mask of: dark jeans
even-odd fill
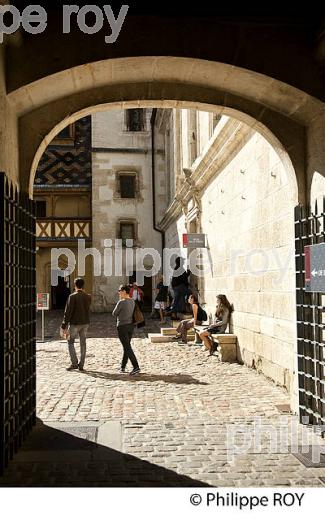
[[[185,312],[186,309],[185,304],[185,297],[188,292],[188,287],[182,284],[174,288],[174,297],[171,309],[176,315],[179,311],[180,313]]]
[[[134,329],[134,324],[127,324],[125,325],[121,325],[117,327],[118,336],[124,350],[121,367],[124,370],[126,366],[129,359],[130,360],[134,368],[139,368],[138,362],[131,345],[131,341]]]

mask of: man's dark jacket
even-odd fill
[[[90,312],[91,296],[83,291],[79,290],[71,294],[70,295],[67,301],[62,324],[62,328],[65,328],[67,324],[76,325],[85,325],[90,323]]]

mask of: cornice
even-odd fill
[[[254,130],[247,125],[235,119],[229,119],[215,136],[212,137],[202,155],[196,159],[191,168],[192,172],[190,176],[185,177],[181,187],[176,194],[164,217],[159,224],[160,228],[165,231],[179,216],[182,212],[186,213],[188,203],[193,197],[198,197],[211,181],[213,179],[218,176],[224,168],[231,160],[234,154],[240,148],[253,136]]]

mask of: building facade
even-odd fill
[[[294,208],[296,204],[296,187],[279,152],[262,135],[238,120],[222,115],[190,110],[174,110],[170,111],[158,111],[157,122],[166,119],[165,127],[169,128],[167,146],[173,152],[174,162],[169,163],[167,151],[165,169],[170,171],[168,200],[164,218],[157,224],[164,230],[166,247],[180,247],[185,259],[192,252],[182,248],[182,234],[187,233],[202,233],[206,235],[206,249],[202,249],[205,273],[196,280],[196,287],[210,317],[214,316],[217,294],[225,294],[234,306],[231,329],[238,337],[238,360],[262,372],[277,383],[287,388],[291,395],[296,392],[296,359],[295,283],[294,226]],[[161,130],[159,125],[154,129],[157,133]]]
[[[34,198],[36,202],[37,218],[36,232],[37,238],[36,270],[37,276],[37,292],[50,293],[50,307],[54,309],[63,309],[69,292],[73,290],[73,280],[78,271],[78,240],[84,240],[88,247],[91,246],[92,235],[91,202],[91,117],[86,117],[70,125],[57,135],[43,155],[38,167],[34,182]],[[84,273],[87,291],[92,292],[92,272],[91,259],[87,258]],[[63,250],[54,256],[54,250]],[[66,268],[73,265],[75,261],[75,265],[72,270]]]
[[[213,319],[217,294],[226,294],[234,307],[231,329],[238,337],[238,359],[249,366],[259,370],[278,384],[287,388],[294,402],[297,396],[297,367],[295,290],[294,209],[297,203],[297,184],[281,147],[244,122],[221,113],[186,109],[164,109],[135,108],[97,112],[75,124],[75,130],[67,130],[53,142],[40,164],[34,187],[35,197],[41,213],[38,218],[38,290],[48,290],[50,273],[49,262],[50,251],[57,243],[76,252],[76,242],[82,238],[87,250],[86,285],[93,296],[92,310],[96,312],[110,312],[117,299],[117,285],[137,280],[144,290],[147,310],[152,307],[158,272],[168,272],[164,263],[150,275],[144,276],[154,263],[150,251],[156,251],[161,259],[163,250],[177,250],[185,259],[196,258],[197,269],[192,269],[191,287]],[[200,233],[206,235],[206,247],[198,251],[183,248],[183,234]],[[325,192],[324,177],[315,177],[312,188],[313,198]],[[59,269],[66,269],[64,254],[59,261]],[[74,142],[60,142],[58,138],[71,140],[74,134]],[[56,297],[51,288],[54,307]],[[142,250],[150,252],[146,257]]]
[[[153,186],[152,169],[151,139],[152,109],[130,109],[128,110],[115,110],[96,113],[92,117],[92,200],[93,246],[99,271],[95,275],[93,281],[93,310],[99,312],[111,310],[116,302],[118,285],[122,283],[128,283],[137,280],[143,288],[146,308],[151,309],[154,282],[151,276],[145,276],[145,271],[153,267],[150,258],[142,257],[141,251],[146,248],[155,249],[161,257],[162,247],[162,234],[157,230],[154,221],[155,205],[159,204],[160,199],[164,198],[166,179],[164,174],[157,188]],[[158,209],[158,217],[162,217],[161,209]]]

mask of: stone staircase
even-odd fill
[[[173,321],[173,327],[165,327],[167,328],[162,327],[160,333],[149,333],[148,335],[149,340],[150,338],[151,343],[163,343],[175,341],[173,338],[177,333],[176,328]],[[189,341],[194,341],[195,337],[195,334],[194,329],[189,331],[187,337]]]
[[[152,343],[165,343],[175,341],[173,338],[177,333],[176,329],[181,321],[172,320],[172,327],[161,327],[160,333],[148,333],[148,337]],[[188,331],[188,336],[187,334],[188,341],[194,341],[195,337],[195,333],[194,329]],[[181,319],[191,319],[192,315],[183,315]]]

